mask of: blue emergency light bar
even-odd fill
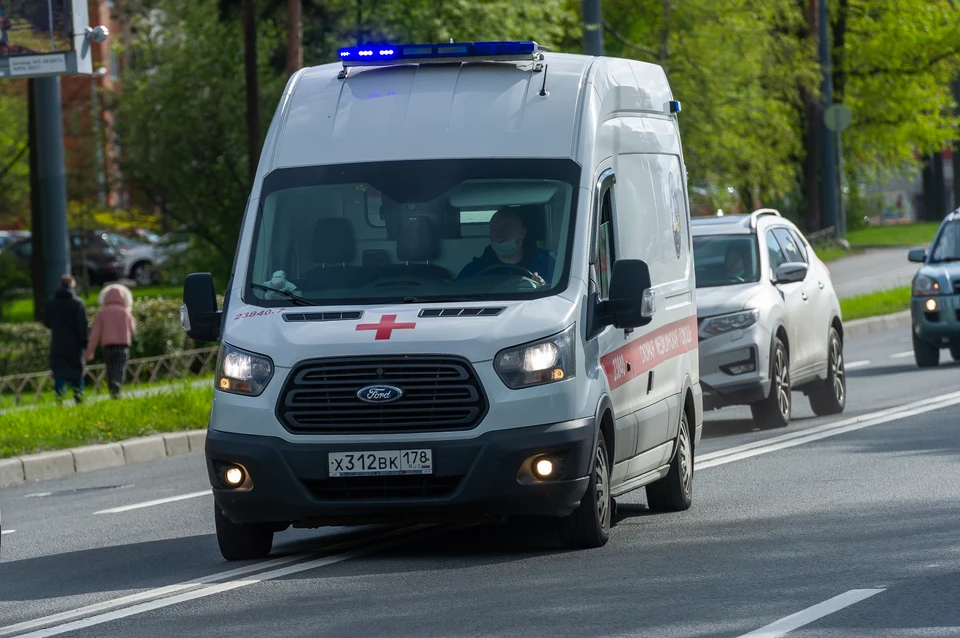
[[[340,48],[339,55],[344,67],[351,66],[382,66],[394,63],[425,62],[440,62],[467,59],[494,61],[505,60],[529,60],[543,49],[534,41],[520,41],[518,42],[492,42],[394,45],[374,45]]]

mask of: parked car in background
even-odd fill
[[[843,329],[839,302],[828,271],[799,229],[773,209],[761,209],[748,215],[696,218],[692,220],[697,289],[700,371],[706,410],[733,405],[749,405],[754,419],[761,428],[784,427],[790,422],[793,389],[806,394],[816,415],[838,414],[845,409],[846,383],[843,359]]]
[[[91,284],[97,285],[116,280],[124,275],[122,249],[127,247],[126,241],[118,234],[102,231],[70,231],[70,250],[71,268],[74,275],[81,276],[86,272]],[[9,246],[8,250],[19,259],[25,268],[29,269],[33,252],[33,239],[30,237],[19,241]]]
[[[910,261],[922,264],[912,283],[911,307],[913,348],[918,367],[934,367],[939,364],[941,349],[949,348],[954,361],[960,362],[960,207],[944,219],[933,241],[929,252],[923,248],[915,248],[907,254]]]

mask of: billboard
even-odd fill
[[[87,9],[87,0],[0,0],[0,77],[12,77],[23,78],[92,72],[90,45],[88,40],[89,20]]]
[[[13,56],[65,53],[73,51],[72,24],[72,17],[68,0],[0,0],[0,56],[8,57]]]

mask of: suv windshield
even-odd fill
[[[760,270],[757,237],[752,234],[735,234],[733,235],[715,235],[697,236],[693,237],[694,259],[696,266],[696,288],[702,288],[733,285],[759,281]]]
[[[960,221],[953,221],[945,224],[933,249],[930,262],[960,261]]]
[[[431,160],[280,169],[267,176],[263,188],[245,294],[246,301],[272,306],[288,306],[297,302],[290,293],[316,305],[388,302],[528,298],[552,294],[564,288],[567,275],[579,171],[577,164],[566,160]]]

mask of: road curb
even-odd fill
[[[845,338],[856,338],[883,331],[897,329],[908,328],[912,325],[911,312],[908,310],[901,312],[845,322],[843,326]]]
[[[0,486],[7,486],[25,482],[64,477],[126,466],[134,465],[201,452],[205,443],[206,429],[162,434],[97,445],[91,445],[59,451],[45,452],[4,459],[0,459]]]

